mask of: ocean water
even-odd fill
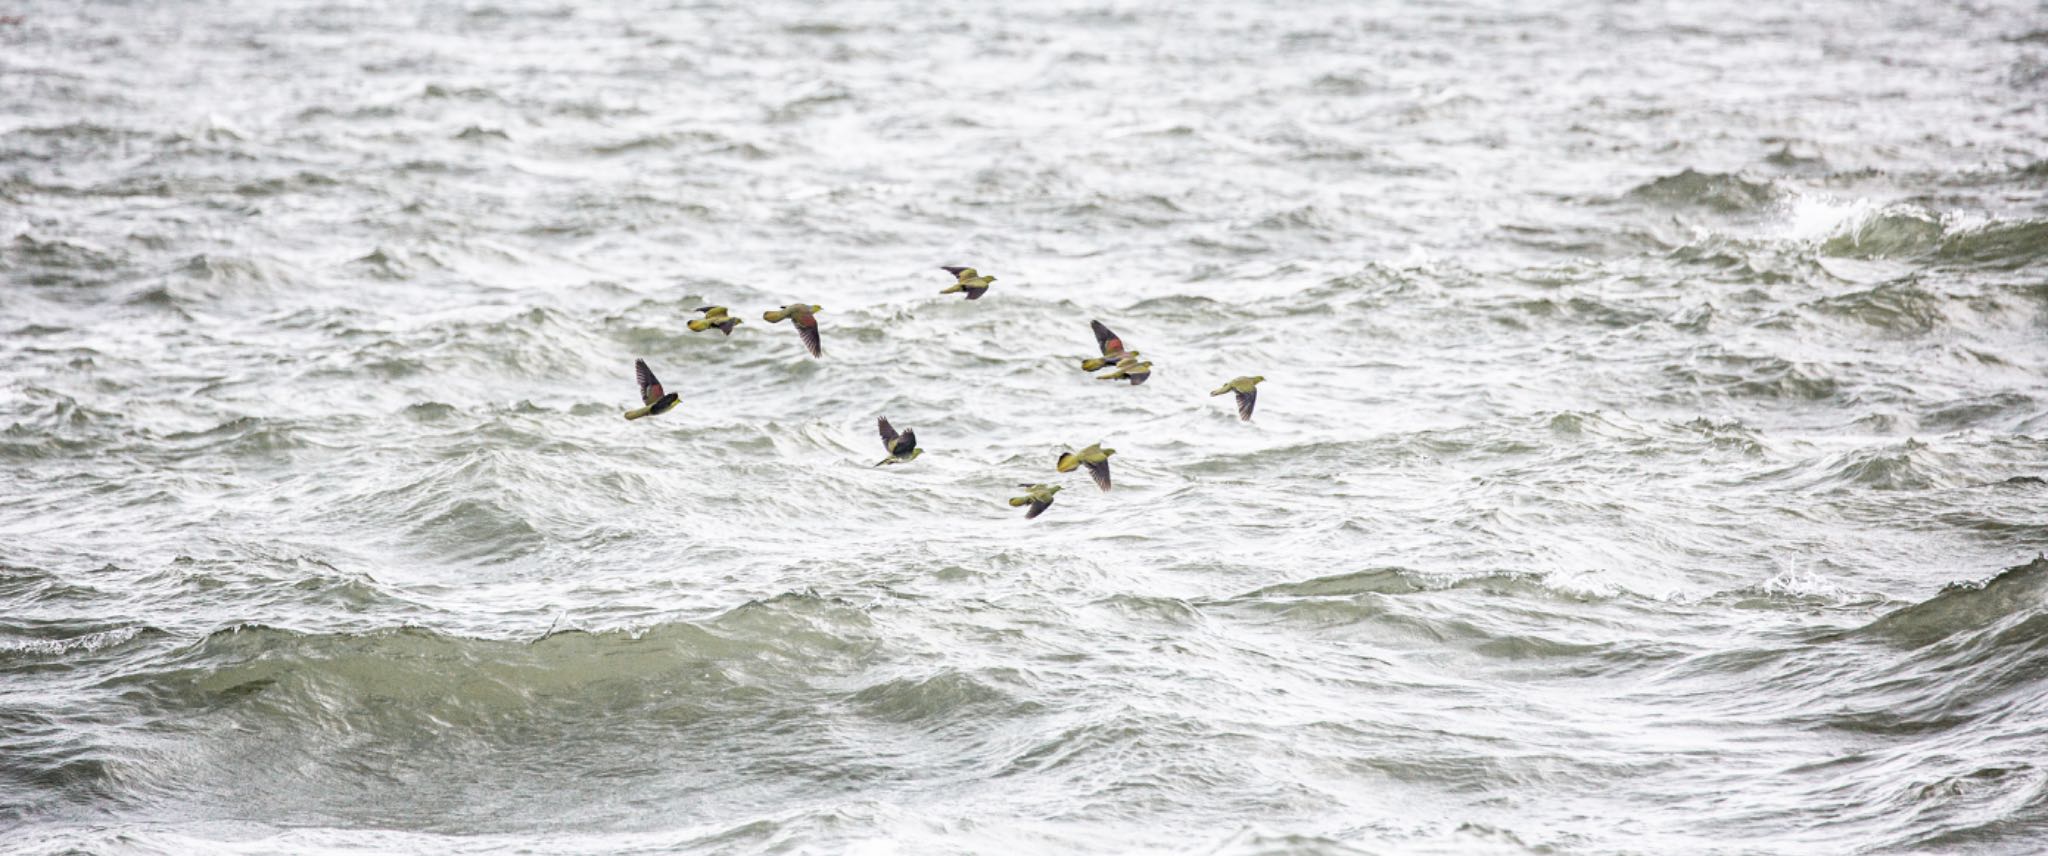
[[[7,854],[999,854],[2028,854],[2048,850],[2048,456],[2048,8],[2036,2],[1759,4],[1030,2],[944,9],[911,2],[25,2],[0,8],[0,844]],[[1090,319],[1105,321],[1156,366],[1139,388],[1089,379]],[[683,396],[674,413],[628,423],[636,357]],[[760,312],[794,301],[821,304],[822,360]],[[1052,468],[1061,450],[1112,446],[1114,491]],[[917,430],[923,457],[881,469],[876,417]],[[1210,389],[1252,373],[1267,377],[1250,423]],[[938,295],[960,263],[1000,277],[981,301]],[[1004,500],[1040,480],[1066,488],[1034,522]],[[683,328],[709,302],[747,319],[730,337]]]

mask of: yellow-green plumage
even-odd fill
[[[1010,498],[1007,503],[1012,507],[1031,506],[1025,515],[1026,520],[1036,518],[1054,503],[1054,495],[1063,488],[1057,485],[1027,483],[1019,485],[1027,490],[1024,496]]]
[[[1084,371],[1094,372],[1109,366],[1117,365],[1126,359],[1139,358],[1139,352],[1135,351],[1119,352],[1117,357],[1086,358],[1082,360],[1081,366]]]
[[[983,296],[997,277],[980,275],[973,267],[944,266],[940,269],[956,275],[956,282],[951,286],[942,290],[940,294],[965,293],[968,300],[975,300]]]
[[[727,307],[719,306],[698,307],[698,311],[704,314],[702,318],[688,321],[686,326],[693,332],[701,332],[715,327],[729,336],[735,326],[742,323],[742,319],[728,315]]]
[[[1211,393],[1212,397],[1235,392],[1237,408],[1241,421],[1250,421],[1257,399],[1256,386],[1264,380],[1264,376],[1242,376],[1233,379]]]
[[[1098,377],[1098,380],[1112,381],[1121,380],[1129,380],[1133,386],[1142,384],[1149,379],[1152,364],[1148,361],[1139,361],[1134,353],[1117,364],[1117,371]]]
[[[766,311],[763,316],[766,321],[773,323],[789,319],[796,328],[807,350],[814,358],[822,355],[820,336],[815,313],[821,312],[823,307],[818,305],[790,304],[779,309]]]
[[[1077,452],[1061,453],[1056,462],[1056,470],[1061,473],[1067,473],[1084,466],[1088,469],[1091,477],[1101,490],[1106,491],[1111,490],[1111,479],[1109,463],[1109,457],[1115,454],[1115,449],[1104,449],[1098,444],[1093,444]]]
[[[624,413],[624,419],[635,420],[651,415],[658,415],[674,409],[679,402],[679,394],[666,392],[661,384],[644,360],[636,359],[635,364],[636,381],[639,386],[644,406]]]

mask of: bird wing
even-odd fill
[[[965,289],[967,300],[974,300],[979,298],[988,291],[989,285],[984,285],[977,287],[970,286]]]
[[[1099,321],[1091,320],[1091,326],[1102,352],[1106,356],[1123,351],[1123,345],[1119,337]]]
[[[1031,502],[1029,509],[1025,515],[1025,519],[1034,519],[1048,509],[1053,502],[1050,498],[1042,501],[1035,500]]]
[[[963,280],[977,275],[975,269],[970,267],[952,266],[944,266],[940,268],[954,275],[958,279]]]
[[[893,448],[893,441],[898,437],[898,433],[885,417],[879,417],[877,421],[878,430],[886,448]]]
[[[1254,409],[1257,396],[1256,390],[1250,390],[1236,393],[1236,401],[1241,420],[1246,421],[1250,420]]]
[[[890,445],[890,452],[899,455],[906,455],[916,448],[916,438],[914,430],[906,430]]]
[[[1108,492],[1111,488],[1111,477],[1109,463],[1106,459],[1099,462],[1084,462],[1092,478],[1101,490]]]
[[[635,363],[636,379],[641,390],[643,404],[651,405],[663,397],[664,393],[663,387],[644,360],[636,359]]]
[[[1148,379],[1151,371],[1149,364],[1145,364],[1126,371],[1126,375],[1130,381],[1132,386],[1141,385]]]
[[[704,314],[705,318],[715,318],[726,314],[726,308],[721,306],[703,306],[693,310]]]
[[[814,357],[821,357],[821,342],[817,323],[814,318],[798,317],[794,321],[801,339],[809,352]]]

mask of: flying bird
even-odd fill
[[[1062,453],[1057,459],[1056,468],[1059,473],[1068,473],[1081,466],[1086,466],[1092,479],[1102,491],[1109,491],[1111,487],[1111,476],[1108,458],[1115,453],[1115,449],[1103,449],[1098,442],[1078,452]]]
[[[1096,379],[1105,381],[1128,380],[1134,386],[1143,384],[1149,378],[1152,364],[1148,361],[1140,361],[1137,354],[1134,352],[1117,363],[1117,371],[1100,376]]]
[[[972,267],[945,266],[940,268],[956,276],[956,284],[939,292],[943,294],[965,292],[966,300],[976,300],[983,296],[997,277],[980,275]]]
[[[1242,376],[1233,379],[1211,393],[1212,397],[1235,392],[1237,409],[1241,421],[1247,421],[1251,419],[1257,398],[1256,386],[1264,380],[1263,376]]]
[[[813,357],[820,357],[822,353],[818,327],[814,314],[822,311],[822,305],[790,304],[778,310],[770,310],[764,313],[764,319],[771,323],[779,322],[788,317],[796,328],[806,348]]]
[[[1120,338],[1099,321],[1091,320],[1091,325],[1102,354],[1102,358],[1087,358],[1082,361],[1081,366],[1083,371],[1094,372],[1108,366],[1115,365],[1125,358],[1138,356],[1136,350],[1126,351]]]
[[[721,330],[728,337],[735,326],[742,323],[742,319],[728,315],[727,308],[722,306],[707,306],[696,309],[703,314],[703,318],[687,321],[687,328],[694,332],[701,332],[714,327]]]
[[[644,407],[626,412],[623,416],[628,420],[635,420],[646,416],[663,414],[673,409],[679,401],[679,393],[665,393],[663,386],[642,359],[635,359],[636,380],[640,388]]]
[[[878,428],[885,450],[889,453],[888,457],[874,465],[878,467],[884,465],[911,461],[922,453],[922,449],[917,447],[914,430],[906,430],[900,434],[894,429],[886,418],[878,418]]]
[[[1031,506],[1024,516],[1026,520],[1036,518],[1054,503],[1054,495],[1063,488],[1057,485],[1024,483],[1019,486],[1026,488],[1026,495],[1008,499],[1009,506],[1015,507],[1027,505]]]

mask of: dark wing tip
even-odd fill
[[[902,453],[907,453],[916,447],[916,437],[914,429],[903,431],[898,440],[896,446],[901,449]]]
[[[820,335],[815,322],[809,325],[799,323],[797,327],[798,333],[809,353],[814,357],[820,357],[822,353]]]
[[[941,266],[941,269],[958,277],[963,271],[971,269],[966,266]]]
[[[1254,391],[1244,392],[1236,394],[1237,408],[1242,421],[1249,421],[1252,416],[1258,392]]]
[[[877,422],[878,431],[885,444],[895,439],[899,434],[885,417],[878,417]]]
[[[1098,463],[1087,463],[1091,477],[1102,491],[1109,491],[1111,487],[1111,478],[1109,464],[1107,460]]]
[[[1052,503],[1050,500],[1043,502],[1033,502],[1025,515],[1025,519],[1034,519],[1048,509]]]

